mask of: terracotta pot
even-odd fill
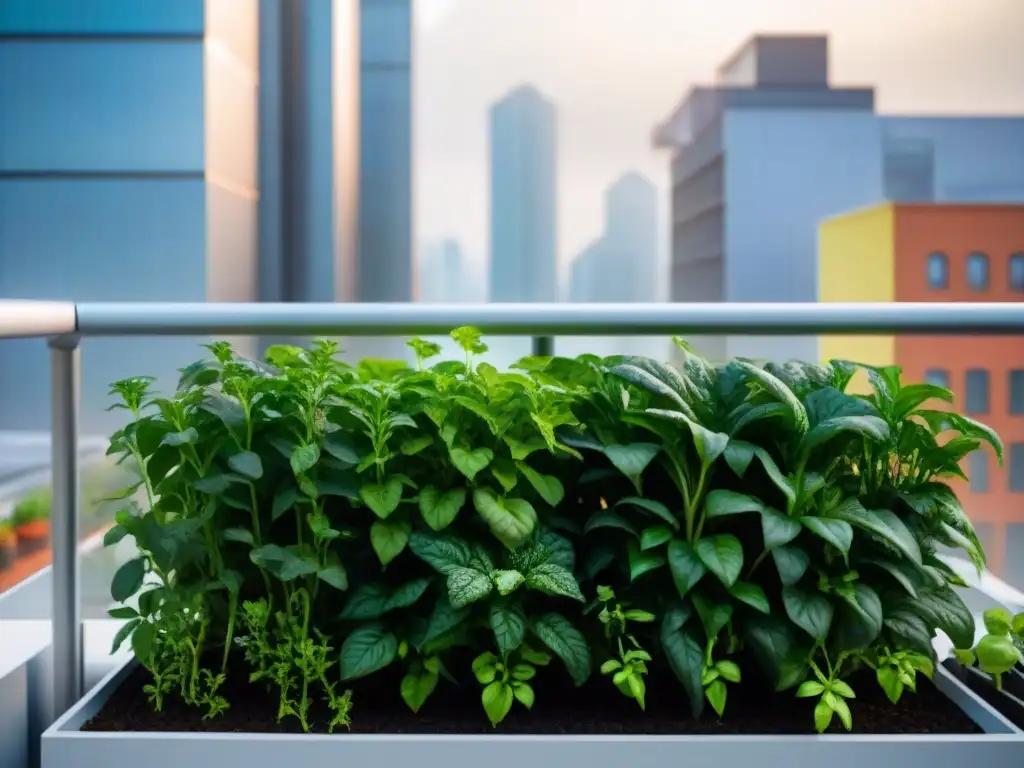
[[[29,555],[45,549],[50,545],[50,521],[46,519],[40,519],[18,525],[15,529],[17,536],[17,551],[19,557]]]

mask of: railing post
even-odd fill
[[[50,339],[52,417],[51,436],[52,488],[53,499],[51,520],[53,593],[52,598],[52,644],[54,681],[53,718],[59,717],[80,699],[83,689],[84,666],[79,591],[79,559],[78,555],[80,500],[79,467],[79,391],[80,387],[79,336],[66,335]]]
[[[550,336],[536,336],[532,338],[532,355],[537,356],[552,356],[554,353],[554,338]]]

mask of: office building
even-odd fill
[[[492,302],[555,302],[558,293],[557,272],[557,130],[555,105],[532,86],[524,85],[515,89],[490,108],[490,262],[489,295]]]
[[[694,87],[670,117],[654,131],[654,144],[672,150],[671,301],[813,301],[817,290],[815,230],[820,219],[885,200],[1003,202],[1024,200],[1024,118],[901,117],[877,114],[873,88],[830,86],[827,36],[755,36],[719,69],[715,85]],[[814,338],[718,337],[695,340],[704,352],[715,359],[736,355],[766,358],[815,357]]]
[[[446,238],[441,241],[427,244],[419,269],[420,281],[419,301],[431,303],[470,303],[478,300],[473,272],[463,252],[461,244],[453,238]]]
[[[830,218],[820,226],[818,259],[819,301],[830,302],[1017,302],[1024,300],[1024,204],[1000,205],[887,203]],[[1005,444],[1005,465],[1000,467],[988,449],[971,453],[962,465],[971,480],[957,486],[958,493],[986,548],[992,571],[1014,584],[1024,583],[1024,565],[1006,556],[1024,547],[1024,342],[1013,336],[954,336],[950,337],[878,336],[870,337],[821,337],[821,359],[851,359],[870,364],[901,366],[905,382],[928,381],[951,389],[956,395],[955,409],[994,428]]]

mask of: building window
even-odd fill
[[[968,255],[966,265],[966,271],[967,281],[970,288],[975,291],[983,291],[989,289],[989,258],[986,254],[979,252],[974,252]]]
[[[965,381],[966,399],[965,409],[968,414],[983,415],[989,413],[989,374],[987,370],[981,369],[971,369],[966,372]]]
[[[1011,415],[1024,415],[1024,370],[1010,370],[1008,383],[1009,395],[1009,411]]]
[[[1009,490],[1012,492],[1024,493],[1024,443],[1012,443],[1009,447],[1009,463],[1008,461]]]
[[[983,449],[979,449],[969,454],[968,458],[969,462],[968,473],[970,484],[970,489],[972,493],[985,493],[989,491],[989,455],[987,451]]]
[[[946,289],[949,285],[949,263],[947,255],[941,252],[933,252],[928,256],[927,265],[927,276],[928,286],[933,289]]]
[[[949,389],[949,372],[944,369],[937,369],[928,369],[925,373],[924,379],[925,383],[936,386]]]
[[[1011,291],[1024,292],[1024,252],[1019,252],[1011,255],[1009,261],[1009,283]]]

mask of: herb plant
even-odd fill
[[[176,393],[160,397],[146,377],[115,382],[110,391],[130,419],[109,447],[139,478],[117,497],[127,500],[106,543],[132,535],[139,553],[112,578],[113,616],[126,620],[114,648],[127,641],[153,678],[146,690],[156,710],[173,695],[212,718],[231,706],[221,693],[228,675],[244,674],[276,695],[278,721],[293,717],[303,729],[348,727],[354,703],[350,683],[396,665],[398,695],[417,713],[440,686],[477,679],[483,713],[496,727],[516,705],[529,711],[551,676],[567,674],[575,685],[611,685],[644,710],[650,670],[672,670],[695,717],[727,713],[730,693],[750,676],[765,678],[778,690],[815,700],[814,727],[853,727],[857,696],[847,680],[857,669],[870,669],[893,703],[934,667],[933,637],[940,629],[965,653],[973,646],[974,620],[954,589],[963,582],[936,554],[937,544],[963,548],[980,570],[985,553],[951,486],[963,457],[987,444],[1002,461],[1002,442],[989,428],[949,409],[953,394],[938,386],[901,382],[900,370],[847,363],[763,365],[740,359],[715,367],[687,350],[680,369],[639,356],[527,357],[505,373],[477,359],[487,348],[474,328],[453,331],[464,358],[434,363],[439,346],[412,339],[416,365],[374,360],[343,364],[332,342],[270,348],[264,362],[239,358],[224,341],[208,345],[209,356],[183,369]],[[1016,619],[993,618],[990,630],[1002,646]],[[869,395],[847,391],[860,370],[870,381]]]

